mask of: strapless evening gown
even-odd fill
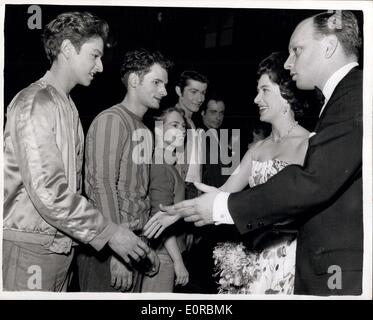
[[[220,277],[219,282],[219,293],[267,294],[292,294],[294,287],[295,263],[296,241],[296,230],[279,233],[266,239],[265,246],[258,250],[248,250],[243,243],[235,243],[229,242],[219,243],[214,250],[214,257],[217,274]],[[288,163],[278,159],[263,161],[252,161],[252,172],[249,180],[250,188],[264,183],[279,172],[288,165]]]

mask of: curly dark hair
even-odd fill
[[[178,81],[177,80],[177,85],[180,89],[181,92],[183,92],[185,87],[188,85],[187,81],[190,80],[194,80],[203,83],[209,84],[207,77],[200,73],[196,71],[191,70],[187,70],[182,72]]]
[[[64,40],[69,39],[77,51],[79,52],[82,45],[91,38],[101,37],[105,45],[108,37],[109,29],[107,22],[88,12],[67,12],[59,15],[53,20],[46,25],[42,37],[45,51],[50,62],[53,63],[60,51],[61,45]]]
[[[128,79],[130,74],[134,72],[139,76],[142,81],[144,75],[148,73],[150,69],[154,64],[158,64],[167,71],[173,66],[173,62],[167,59],[158,51],[151,52],[145,49],[141,48],[136,50],[130,51],[125,54],[122,66],[120,71],[121,79],[123,83],[127,88],[128,84]]]
[[[304,115],[304,111],[308,106],[300,97],[300,92],[297,88],[295,83],[292,79],[290,75],[289,71],[284,68],[284,64],[287,59],[288,54],[284,52],[275,52],[260,62],[257,73],[258,80],[263,74],[267,74],[271,81],[279,85],[281,96],[288,101],[289,104],[294,113],[295,117],[300,117]]]

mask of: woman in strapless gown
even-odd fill
[[[294,286],[296,241],[296,231],[289,228],[275,233],[268,232],[265,237],[259,240],[254,249],[248,250],[243,243],[226,242],[218,244],[215,248],[213,253],[218,277],[220,275],[219,284],[219,293],[267,294],[292,294]],[[265,182],[280,171],[289,164],[281,159],[274,159],[263,161],[252,161],[252,173],[249,179],[249,183],[250,187],[254,187]]]
[[[298,124],[295,118],[302,110],[303,106],[297,98],[298,93],[289,73],[283,67],[287,54],[283,53],[273,53],[259,64],[258,75],[257,95],[254,101],[259,107],[260,120],[272,124],[272,131],[270,136],[254,144],[246,153],[238,168],[220,189],[230,193],[240,191],[248,185],[253,188],[265,183],[270,183],[270,178],[277,174],[288,165],[303,165],[304,159],[308,145],[309,132]],[[287,228],[292,225],[290,221],[285,221],[275,227],[276,233],[268,229],[254,239],[255,246],[247,247],[247,242],[236,243],[232,242],[219,243],[214,250],[214,258],[219,284],[219,293],[270,294],[292,294],[294,286],[296,241],[296,227]]]

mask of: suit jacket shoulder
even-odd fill
[[[362,99],[363,93],[362,89],[363,87],[363,73],[361,70],[354,68],[339,82],[332,94],[320,118],[315,130],[316,132],[320,130],[331,121],[334,121],[329,117],[335,118],[336,121],[346,120],[354,118],[362,120],[362,115],[363,103]],[[325,124],[325,120],[327,120]]]

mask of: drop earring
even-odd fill
[[[285,106],[283,112],[284,117],[288,112],[290,108],[290,106],[288,102],[286,100]]]

